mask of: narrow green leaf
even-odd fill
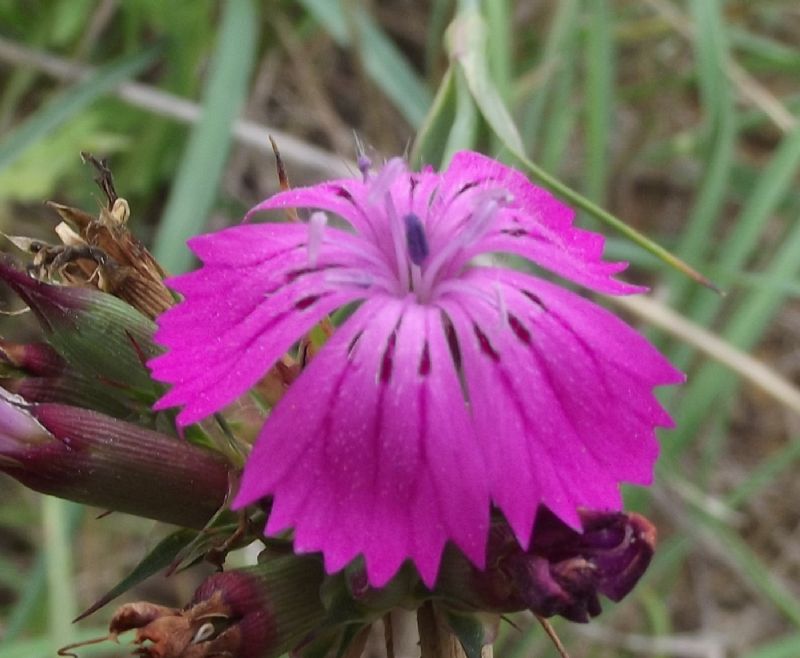
[[[32,620],[44,605],[42,601],[48,580],[45,552],[45,547],[40,547],[35,562],[24,576],[24,583],[19,600],[15,604],[7,618],[4,626],[3,644],[6,649],[30,626]],[[66,535],[67,541],[71,542],[84,514],[84,507],[77,505],[69,505],[66,510]],[[4,649],[0,649],[0,656],[5,656]],[[26,656],[30,654],[21,654]]]
[[[723,284],[729,285],[745,266],[747,260],[754,252],[760,236],[768,220],[795,184],[795,175],[800,165],[800,127],[792,133],[786,135],[770,161],[762,171],[755,186],[749,195],[728,238],[721,246],[714,266]],[[689,305],[688,313],[697,323],[709,325],[722,308],[723,300],[710,297],[706,294],[698,294]],[[680,368],[688,368],[692,351],[684,345],[672,355],[673,362]],[[774,278],[775,286],[766,290],[763,299],[772,299],[775,292],[783,293],[784,287],[782,282],[794,280],[790,277]],[[762,328],[768,318],[757,318],[751,329]],[[693,404],[702,405],[701,399],[692,399]],[[753,340],[760,334],[754,334]]]
[[[725,73],[725,65],[727,54],[727,39],[725,31],[725,22],[720,0],[692,0],[689,4],[695,23],[696,31],[695,46],[700,90],[704,107],[708,108],[717,117],[721,112],[721,105],[725,102],[728,91],[728,82]]]
[[[667,459],[673,458],[680,453],[683,447],[693,440],[702,423],[708,419],[710,410],[716,401],[730,399],[739,381],[728,376],[719,364],[710,363],[705,365],[693,376],[683,392],[676,420],[678,431],[664,445],[664,454]],[[785,293],[779,286],[767,286],[763,289],[750,292],[732,313],[730,321],[721,333],[724,338],[734,345],[746,350],[753,346],[769,324],[785,297]],[[767,268],[766,274],[772,281],[791,280],[800,275],[800,220],[790,227],[781,246]]]
[[[524,151],[522,140],[512,118],[492,80],[486,60],[486,26],[479,12],[473,9],[467,9],[460,12],[447,30],[448,45],[451,59],[459,63],[464,72],[472,95],[483,116],[497,135],[515,155]]]
[[[250,75],[256,55],[258,15],[251,0],[229,0],[225,3],[217,45],[211,63],[209,77],[204,92],[202,117],[192,130],[156,235],[154,255],[170,272],[183,272],[192,264],[192,255],[185,246],[185,241],[202,230],[217,195],[218,187],[232,142],[231,128],[246,98]]]
[[[487,628],[487,622],[478,614],[461,614],[445,609],[444,614],[447,623],[458,639],[468,658],[481,658],[483,646],[490,643],[492,634],[491,629]]]
[[[793,469],[797,467],[797,463],[800,458],[800,437],[794,437],[788,444],[776,451],[765,459],[761,463],[750,469],[747,478],[741,483],[725,499],[726,504],[735,507],[741,505],[755,496],[759,491],[773,482],[788,469]]]
[[[455,72],[452,66],[446,72],[427,115],[418,131],[410,152],[410,162],[416,166],[424,164],[439,165],[441,164],[455,114],[456,99]]]
[[[367,73],[384,93],[389,97],[412,126],[417,127],[423,122],[432,100],[432,95],[400,51],[363,8],[353,6],[351,16],[346,13],[352,9],[342,4],[341,0],[301,0],[301,4],[334,39],[342,46],[357,44],[362,63]],[[357,30],[357,35],[351,35],[351,30]]]
[[[472,96],[484,117],[497,135],[515,155],[524,153],[524,149],[520,135],[512,118],[491,78],[486,56],[486,27],[482,17],[477,10],[461,10],[447,31],[448,45],[451,59],[459,64],[463,70]]]
[[[788,589],[784,583],[775,577],[769,568],[738,534],[732,532],[725,526],[717,521],[707,518],[704,523],[705,527],[714,534],[717,543],[722,546],[730,558],[738,567],[739,573],[759,591],[765,598],[771,602],[775,609],[795,625],[800,626],[800,600]]]
[[[350,34],[348,28],[347,18],[340,0],[300,0],[300,2],[305,8],[335,41],[341,46],[345,46],[349,45]]]
[[[713,243],[707,238],[715,233],[715,227],[725,200],[734,159],[737,133],[732,92],[724,71],[729,57],[723,12],[718,0],[694,0],[691,4],[696,23],[696,34],[703,35],[693,41],[696,52],[698,79],[703,105],[706,110],[706,124],[703,131],[709,136],[704,142],[707,146],[703,159],[703,177],[695,203],[676,252],[690,263],[702,263]],[[672,282],[672,293],[676,305],[682,306],[690,288],[685,278],[675,278]]]
[[[586,90],[584,107],[585,119],[586,149],[585,192],[588,197],[599,204],[604,204],[606,183],[605,179],[608,168],[609,147],[614,89],[613,19],[610,3],[606,0],[588,0],[586,4],[590,26],[585,32],[586,46]]]
[[[556,4],[556,12],[549,30],[537,70],[537,79],[540,75],[544,78],[533,91],[533,95],[526,108],[522,122],[524,141],[528,148],[528,152],[532,152],[532,146],[539,143],[545,107],[554,81],[562,73],[565,58],[571,59],[571,46],[578,23],[579,0],[562,0]]]
[[[186,529],[182,529],[172,533],[159,542],[137,565],[127,576],[77,617],[74,621],[79,621],[87,617],[144,580],[170,566],[183,548],[193,541],[198,532]]]
[[[768,70],[773,73],[780,71],[795,73],[800,70],[800,50],[768,37],[737,27],[732,27],[729,32],[733,46],[745,56],[749,55],[748,60],[752,59],[756,70]]]
[[[741,658],[796,658],[800,653],[800,634],[794,633],[789,635],[785,635],[779,638],[743,654]]]
[[[794,188],[796,172],[800,166],[800,127],[784,138],[769,163],[763,170],[756,187],[739,215],[733,232],[720,251],[719,266],[722,270],[736,271],[741,269],[748,257],[752,254],[765,223],[787,193]]]
[[[487,54],[489,70],[500,95],[506,103],[510,100],[512,89],[514,35],[512,29],[511,9],[508,0],[483,0],[482,5],[487,25]]]
[[[668,635],[673,631],[669,604],[669,600],[664,597],[662,591],[655,591],[651,588],[645,587],[638,587],[635,591],[634,595],[641,603],[649,623],[649,634],[655,637]],[[668,655],[664,653],[654,654],[653,658],[668,658]]]
[[[361,58],[367,72],[393,102],[412,126],[417,128],[423,120],[432,101],[432,95],[402,54],[364,10],[356,11],[356,24],[359,30],[359,42]]]
[[[454,154],[460,150],[474,148],[477,138],[479,117],[463,73],[460,69],[455,69],[455,76],[456,100],[455,114],[444,151],[444,156],[440,165],[446,166]]]
[[[466,9],[459,12],[448,30],[450,57],[462,67],[475,102],[489,125],[509,150],[530,172],[533,176],[559,196],[613,228],[672,267],[682,272],[703,285],[716,289],[712,282],[671,253],[593,202],[561,182],[532,161],[525,154],[519,133],[509,112],[503,103],[489,76],[485,55],[485,26],[478,11]]]
[[[30,639],[11,641],[4,637],[0,652],[0,658],[42,658],[54,656],[60,647],[65,646],[66,642],[60,641],[54,645],[50,638],[44,637],[38,637]],[[104,636],[109,630],[105,627],[96,627],[89,629],[82,629],[76,632],[74,638],[75,642],[85,641]],[[109,647],[101,645],[83,647],[80,651],[81,658],[96,656],[100,657],[109,655]]]
[[[542,139],[539,157],[543,168],[547,171],[558,172],[564,160],[565,153],[576,128],[580,109],[577,103],[572,102],[572,95],[574,90],[576,63],[576,57],[564,57],[557,79],[553,81],[552,90],[552,102],[547,115],[547,130]],[[632,249],[641,255],[641,250],[634,248]]]
[[[45,495],[42,499],[42,515],[45,569],[47,577],[49,634],[52,644],[72,642],[73,632],[70,622],[77,608],[71,545],[71,535],[68,521],[70,510],[78,506],[72,503]]]
[[[156,46],[120,59],[100,69],[90,77],[78,83],[55,97],[43,107],[35,112],[22,124],[0,142],[0,169],[7,167],[17,159],[28,147],[42,137],[49,134],[57,127],[76,115],[100,97],[110,92],[121,83],[142,71],[154,61],[161,48]]]
[[[728,190],[736,144],[736,130],[733,115],[733,107],[732,102],[726,105],[726,111],[721,115],[713,133],[700,188],[676,252],[688,262],[700,263],[711,245],[708,236],[713,234]],[[671,287],[675,306],[683,306],[682,301],[690,290],[690,282],[682,277],[675,277]]]
[[[452,7],[453,0],[433,0],[432,6],[428,19],[425,53],[425,72],[428,79],[433,79],[437,72],[437,67],[442,54],[443,46],[443,34],[449,21],[449,13]]]

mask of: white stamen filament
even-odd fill
[[[405,232],[402,221],[397,212],[390,192],[388,190],[385,195],[385,205],[390,227],[397,268],[397,274],[399,286],[399,291],[405,291],[409,290],[409,260]]]
[[[413,263],[410,264],[411,288],[414,292],[420,290],[421,285],[422,281],[422,274],[421,267]]]
[[[309,222],[309,231],[307,247],[308,257],[308,266],[312,268],[316,267],[322,242],[324,230],[327,223],[327,216],[324,212],[316,211],[311,216]]]
[[[508,328],[508,311],[504,293],[502,287],[499,283],[495,282],[493,285],[493,289],[495,294],[495,303],[498,310],[500,322],[500,326],[504,328]]]
[[[497,308],[497,297],[489,293],[484,289],[469,282],[458,279],[448,279],[440,283],[437,287],[437,298],[451,294],[461,296],[466,296],[482,300],[489,306],[493,308]]]
[[[488,190],[477,202],[475,209],[465,224],[464,228],[433,257],[426,268],[420,285],[419,292],[424,299],[429,297],[441,271],[451,258],[463,248],[482,238],[491,226],[495,214],[502,206],[510,201],[510,195],[506,190],[498,189]]]
[[[389,160],[370,184],[368,200],[371,204],[376,204],[385,197],[396,178],[406,172],[407,168],[405,162],[399,158],[394,158]]]
[[[385,256],[375,248],[372,244],[365,241],[361,241],[354,244],[342,242],[337,245],[338,249],[348,252],[363,260],[365,265],[371,270],[383,271],[387,270],[387,265]]]
[[[396,280],[392,277],[383,276],[365,272],[358,269],[351,269],[347,270],[333,270],[325,274],[325,282],[330,284],[335,287],[339,288],[344,286],[362,289],[366,289],[378,287],[390,294],[396,294]]]

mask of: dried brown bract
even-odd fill
[[[174,304],[174,298],[163,282],[166,273],[143,244],[130,232],[127,223],[131,212],[126,200],[117,196],[112,175],[105,161],[98,160],[90,154],[82,153],[83,159],[93,165],[98,173],[96,181],[106,197],[107,207],[101,207],[97,218],[77,209],[52,202],[48,203],[65,221],[55,228],[66,248],[73,248],[76,256],[74,266],[64,265],[62,278],[72,283],[92,283],[101,290],[119,297],[153,319]],[[105,255],[99,259],[95,257],[98,251]]]
[[[123,605],[112,615],[107,636],[62,648],[61,655],[76,655],[69,652],[82,646],[113,640],[126,631],[135,631],[133,654],[145,658],[276,658],[308,642],[316,630],[323,628],[326,612],[321,600],[320,591],[324,576],[321,561],[316,558],[283,555],[256,566],[215,574],[203,581],[186,607],[179,609],[161,606],[147,602],[139,602]]]
[[[202,658],[214,656],[236,656],[240,642],[240,632],[233,622],[231,610],[223,601],[221,593],[216,591],[211,597],[183,610],[168,608],[145,602],[127,604],[118,609],[110,623],[109,630],[112,638],[128,630],[136,630],[135,644],[139,645],[133,654],[147,658]]]
[[[174,304],[174,298],[163,282],[166,273],[143,244],[128,229],[130,209],[126,200],[117,196],[110,170],[104,160],[99,160],[90,154],[82,153],[82,158],[94,166],[98,174],[95,179],[106,198],[106,205],[101,207],[97,217],[79,209],[50,201],[47,205],[57,211],[63,221],[56,226],[55,230],[62,244],[54,245],[22,237],[8,237],[16,246],[34,256],[28,272],[43,281],[56,281],[75,286],[91,286],[120,298],[152,319]]]
[[[237,655],[240,642],[240,632],[233,622],[231,610],[224,602],[220,592],[216,592],[211,597],[183,610],[162,606],[147,602],[136,602],[123,605],[115,613],[110,623],[108,636],[64,647],[58,653],[63,656],[77,656],[71,650],[108,640],[117,641],[118,635],[131,630],[137,631],[133,641],[137,646],[131,654],[145,658],[193,658],[232,657]]]

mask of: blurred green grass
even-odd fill
[[[334,1],[270,2],[267,11],[251,0],[193,3],[0,0],[0,190],[0,229],[48,222],[39,205],[44,196],[92,209],[94,192],[77,156],[82,148],[111,155],[118,189],[131,203],[135,227],[174,272],[191,266],[182,239],[207,228],[237,221],[244,209],[276,186],[265,145],[230,129],[238,114],[298,138],[284,153],[293,179],[313,179],[321,174],[303,143],[331,150],[351,136],[332,133],[333,125],[348,126],[381,155],[403,152],[413,141],[412,155],[437,166],[458,148],[477,148],[523,167],[532,164],[583,198],[581,222],[596,229],[604,217],[593,202],[661,244],[727,290],[724,299],[699,286],[607,227],[610,254],[633,262],[629,278],[651,282],[659,300],[796,382],[799,376],[797,299],[800,289],[799,103],[800,13],[793,2],[568,0],[537,3],[465,0],[367,4]],[[629,503],[659,521],[662,545],[644,582],[625,602],[607,609],[588,629],[560,622],[556,627],[574,656],[734,656],[762,658],[800,656],[800,560],[792,546],[800,520],[800,487],[794,478],[800,456],[797,418],[766,393],[739,381],[724,364],[707,362],[698,350],[658,330],[652,337],[690,374],[689,384],[665,399],[679,426],[665,434],[656,487],[629,492]],[[6,486],[9,502],[0,504],[0,521],[39,547],[34,562],[0,552],[0,583],[14,595],[0,610],[0,658],[49,654],[72,637],[65,625],[72,611],[92,599],[73,584],[96,568],[70,552],[80,537],[104,532],[72,511],[63,523],[59,505],[47,503],[41,516],[31,497]],[[557,655],[538,631],[521,618],[521,631],[506,626],[496,646],[496,656]],[[163,112],[110,91],[123,79],[135,77],[146,89],[171,94]],[[77,81],[72,74],[48,75],[31,51],[9,53],[9,42],[95,71]],[[313,76],[297,74],[276,30],[289,29],[313,65]],[[174,99],[195,102],[193,126],[171,119],[182,111]],[[102,580],[88,589],[93,593],[114,583]],[[344,164],[354,153],[336,153]]]

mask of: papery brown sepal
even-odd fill
[[[126,631],[136,630],[134,654],[146,658],[275,658],[303,643],[315,629],[322,626],[326,613],[321,601],[319,591],[324,576],[321,563],[317,558],[289,555],[257,566],[215,574],[205,580],[196,591],[191,602],[183,609],[168,608],[145,602],[132,603],[121,606],[112,617],[109,627],[109,640]]]

